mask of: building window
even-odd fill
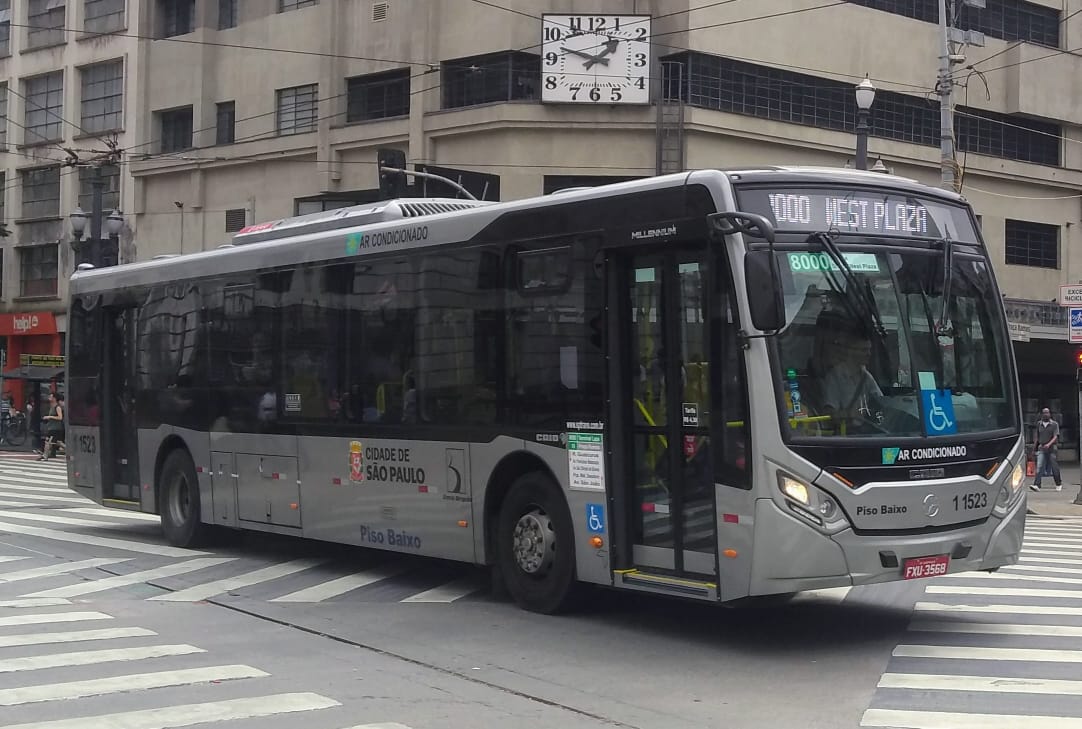
[[[218,5],[218,29],[222,30],[236,27],[238,23],[238,5],[237,0],[219,0]]]
[[[122,29],[125,23],[125,0],[85,0],[84,7],[84,31],[91,33],[105,33]]]
[[[351,78],[347,82],[347,122],[353,122],[408,115],[410,106],[410,69],[402,69],[393,71]]]
[[[63,89],[63,71],[59,71],[24,80],[25,113],[25,144],[34,144],[62,139]]]
[[[123,62],[119,60],[85,67],[81,69],[82,92],[81,107],[81,125],[84,132],[93,133],[120,129],[124,126],[122,121],[123,105]]]
[[[245,227],[246,223],[246,209],[241,208],[239,209],[230,209],[225,211],[225,232],[229,233],[238,231]]]
[[[21,296],[27,297],[38,296],[55,296],[58,291],[58,244],[50,244],[21,247],[17,249],[20,261]]]
[[[967,6],[961,6],[957,24],[960,29],[980,31],[992,37],[1010,41],[1023,41],[1058,48],[1060,43],[1060,12],[1056,9],[1018,0],[987,0],[986,8],[980,9]],[[938,23],[938,0],[847,0],[855,4],[932,23]]]
[[[27,42],[27,48],[36,48],[60,44],[65,41],[64,23],[65,19],[65,5],[63,0],[29,0],[27,21],[28,25]]]
[[[164,38],[172,37],[193,32],[195,19],[195,0],[158,0],[157,4],[159,19],[160,36]]]
[[[279,0],[278,5],[278,12],[280,13],[316,5],[318,4],[318,0]]]
[[[233,143],[235,140],[235,102],[230,101],[216,104],[216,144],[220,145]]]
[[[11,0],[0,0],[0,56],[5,56],[10,55],[10,39],[11,17]]]
[[[1005,223],[1005,263],[1010,264],[1055,269],[1059,269],[1059,226],[1040,223],[1007,219]]]
[[[120,208],[120,172],[119,167],[112,165],[104,165],[101,167],[103,180],[102,211],[107,215],[112,211]],[[93,189],[94,169],[87,167],[79,167],[79,193],[78,206],[88,213],[93,210]]]
[[[0,150],[6,150],[7,146],[7,132],[8,126],[7,113],[8,87],[6,83],[0,85]]]
[[[191,106],[185,108],[159,112],[161,149],[162,152],[173,152],[187,150],[193,148],[193,111]]]
[[[852,84],[701,53],[684,53],[665,58],[663,86],[667,98],[680,98],[691,105],[727,112],[851,133],[855,133],[856,115]],[[1056,124],[1032,121],[1022,117],[990,113],[957,106],[956,117],[958,149],[1047,165],[1059,166],[1062,129]],[[938,106],[928,103],[925,98],[880,89],[871,111],[871,134],[878,137],[930,146],[939,146],[940,116]],[[673,66],[683,67],[680,76],[675,75]]]
[[[20,171],[22,182],[22,202],[21,217],[25,219],[32,219],[60,216],[60,167],[47,167]]]
[[[537,100],[540,77],[540,59],[538,55],[514,51],[507,51],[443,62],[441,68],[442,108],[457,108],[480,104],[518,100]]]
[[[318,108],[318,83],[302,86],[277,90],[277,131],[279,135],[288,135],[316,131]]]

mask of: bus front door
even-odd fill
[[[633,254],[623,269],[624,283],[618,290],[630,292],[624,308],[621,340],[625,341],[625,379],[626,445],[618,451],[626,454],[624,482],[634,491],[626,497],[632,567],[691,577],[713,578],[716,574],[716,530],[714,480],[710,462],[710,350],[707,300],[707,255],[704,249]]]
[[[105,310],[104,335],[104,357],[102,381],[102,410],[101,465],[103,498],[124,501],[140,501],[137,436],[135,417],[136,310],[131,308],[111,308]]]

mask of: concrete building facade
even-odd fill
[[[68,215],[78,207],[91,211],[93,164],[104,159],[101,153],[133,145],[137,105],[131,103],[135,83],[131,72],[138,42],[130,30],[139,26],[139,5],[125,0],[0,0],[0,146],[5,153],[0,172],[0,217],[5,231],[0,241],[0,345],[7,362],[3,392],[21,406],[32,382],[47,383],[63,363],[52,358],[63,353],[67,284],[76,257]],[[131,210],[134,188],[120,158],[113,157],[114,164],[102,165],[105,212]],[[131,218],[126,218],[121,237],[126,255],[131,258]]]

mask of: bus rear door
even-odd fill
[[[101,463],[103,500],[140,501],[139,474],[135,387],[136,379],[136,309],[107,307],[104,311],[104,351],[102,377],[102,426]]]

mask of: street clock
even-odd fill
[[[563,15],[545,14],[542,18],[542,102],[597,104],[650,104],[650,65],[651,17],[643,15]]]

